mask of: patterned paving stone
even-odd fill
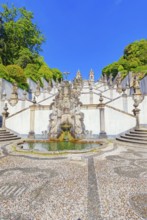
[[[136,220],[147,219],[147,148],[139,146],[126,145],[111,143],[95,154],[86,154],[81,157],[78,156],[74,158],[69,156],[61,159],[43,158],[31,158],[31,154],[24,157],[17,155],[13,155],[5,150],[4,157],[0,157],[0,220],[4,219],[11,220]]]
[[[147,194],[137,194],[139,195],[135,195],[130,198],[130,203],[135,211],[139,214],[139,216],[143,218],[143,219],[147,219]]]

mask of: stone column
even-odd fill
[[[34,130],[35,126],[35,108],[36,108],[35,104],[31,106],[30,109],[30,131],[28,135],[28,138],[33,139],[35,139],[35,134]]]
[[[99,138],[107,138],[107,136],[105,130],[105,111],[104,113],[105,109],[105,104],[103,102],[103,98],[101,93],[100,97],[99,102],[100,100],[100,104],[98,104],[98,107],[100,111],[100,131]]]

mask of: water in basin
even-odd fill
[[[23,145],[23,149],[26,150],[33,150],[45,152],[51,151],[55,151],[72,150],[83,150],[83,149],[87,150],[89,149],[98,147],[100,145],[97,143],[82,143],[66,142],[52,142],[48,143],[42,142],[38,142],[33,143],[24,143]]]

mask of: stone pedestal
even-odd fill
[[[34,131],[30,131],[28,135],[28,138],[31,139],[35,139],[35,132]]]
[[[35,105],[32,105],[30,111],[30,131],[28,135],[28,138],[33,139],[35,139],[35,134],[34,130],[35,124]]]
[[[133,112],[136,118],[136,127],[134,128],[139,129],[140,127],[140,122],[139,117],[140,109],[138,109],[137,106],[134,110],[133,108]]]
[[[100,131],[99,138],[107,138],[107,136],[105,130],[105,120],[104,111],[104,107],[100,107]]]
[[[5,104],[4,111],[2,114],[2,128],[5,128],[6,127],[5,123],[6,119],[9,115],[7,104]]]
[[[105,116],[104,112],[105,104],[101,102],[103,102],[103,98],[101,94],[100,96],[100,100],[99,98],[100,104],[98,105],[100,112],[100,131],[99,138],[107,138],[107,135],[105,131]]]

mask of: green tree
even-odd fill
[[[44,63],[40,68],[38,73],[39,73],[40,76],[43,77],[48,81],[53,78],[53,73],[51,69]]]
[[[38,28],[33,22],[33,12],[28,11],[24,8],[17,8],[13,5],[10,7],[4,4],[2,6],[2,10],[0,13],[0,64],[7,66],[8,77],[3,71],[2,74],[11,82],[15,81],[22,87],[27,87],[26,81],[26,77],[29,77],[36,82],[39,80],[41,85],[42,85],[41,77],[45,77],[48,80],[52,78],[56,79],[57,78],[61,79],[62,75],[58,69],[53,69],[49,68],[47,64],[44,61],[43,57],[40,56],[39,53],[41,50],[41,46],[44,41],[44,37]]]
[[[53,76],[54,80],[56,80],[56,78],[59,80],[63,79],[62,78],[62,74],[60,70],[56,68],[52,68]]]
[[[5,34],[4,39],[4,41],[6,45],[6,53],[5,60],[6,58],[4,65],[13,64],[19,59],[20,55],[21,52],[25,50],[25,54],[28,49],[32,54],[36,53],[38,54],[41,49],[41,45],[44,41],[44,38],[37,26],[33,22],[33,13],[29,11],[28,11],[24,8],[17,8],[13,6],[9,9],[7,5],[2,5],[3,9],[3,12],[1,12],[1,18],[3,22],[3,26]],[[3,56],[4,55],[2,53],[1,56]]]
[[[36,62],[35,61],[36,56],[38,56],[37,54],[33,54],[28,48],[21,48],[23,49],[19,51],[19,57],[16,61],[15,59],[15,64],[16,64],[23,68],[23,69],[28,65],[26,64],[32,63]]]
[[[33,81],[37,82],[39,80],[40,82],[40,79],[41,81],[40,76],[38,72],[39,70],[39,66],[36,64],[28,64],[26,68],[24,70],[25,75],[27,78],[31,78]]]
[[[129,71],[138,72],[139,77],[143,77],[146,73],[147,67],[147,40],[143,39],[144,40],[136,41],[134,42],[125,47],[123,56],[116,62],[114,62],[103,68],[102,73],[104,74],[105,72],[108,76],[111,72],[112,73],[114,77],[118,72],[120,72],[122,73],[122,77],[125,77]]]

